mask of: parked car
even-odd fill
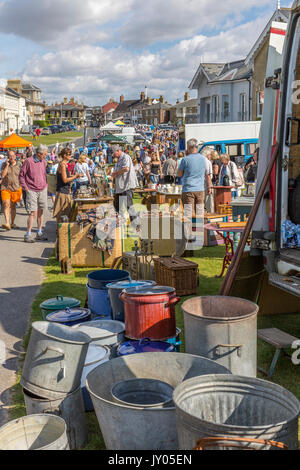
[[[51,130],[52,134],[54,134],[58,133],[58,130],[56,125],[52,125],[48,128]]]
[[[199,149],[200,154],[206,147],[211,148],[217,151],[220,155],[227,153],[230,157],[233,162],[239,167],[243,167],[251,157],[253,157],[254,152],[258,146],[258,138],[256,139],[246,139],[217,141],[205,142],[205,144],[201,145]]]
[[[93,142],[86,145],[86,146],[88,149],[88,155],[91,155],[93,151],[95,151],[97,149],[98,145],[98,143]],[[79,147],[81,148],[78,148],[79,153],[82,153],[84,149],[84,147]]]
[[[52,133],[51,129],[48,127],[44,127],[46,128],[41,129],[42,133],[42,135],[51,135]]]

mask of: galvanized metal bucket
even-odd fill
[[[258,306],[252,302],[243,299],[218,296],[212,297],[209,296],[205,297],[195,297],[186,301],[182,306],[182,310],[184,314],[185,336],[185,349],[187,353],[206,357],[217,362],[230,370],[233,374],[251,377],[256,377],[257,371],[257,320]]]
[[[131,379],[119,382],[112,387],[112,395],[117,402],[130,406],[146,408],[162,407],[168,406],[172,403],[173,387],[163,381],[150,379],[138,378],[134,379]]]
[[[113,320],[95,320],[73,327],[80,331],[81,331],[89,336],[92,344],[95,344],[101,346],[107,346],[111,347],[118,343],[124,341],[125,327],[125,323]]]
[[[276,384],[259,379],[228,375],[208,375],[187,380],[176,388],[173,395],[173,399],[176,406],[176,416],[180,450],[190,450],[194,449],[199,439],[209,437],[237,437],[278,441],[287,445],[288,449],[293,450],[298,449],[298,418],[300,411],[300,402],[291,392]]]
[[[85,411],[89,412],[94,410],[93,404],[90,397],[85,385],[87,376],[90,372],[101,364],[110,360],[110,356],[111,352],[108,346],[100,346],[96,344],[92,343],[89,346],[88,352],[86,358],[86,360],[81,379],[81,388],[84,404]]]
[[[189,378],[210,373],[230,373],[227,369],[214,362],[207,359],[185,354],[171,353],[141,353],[117,358],[99,366],[87,376],[86,385],[91,397],[107,450],[178,450],[178,444],[175,414],[175,408],[172,403],[165,406],[151,408],[147,407],[118,403],[112,395],[112,389],[116,383],[138,378],[150,379],[162,381],[174,388],[183,381]]]
[[[45,322],[34,322],[32,325],[32,331],[21,378],[21,385],[33,394],[43,398],[54,399],[73,392],[80,387],[81,377],[90,339],[87,335],[73,328],[53,323]]]
[[[67,426],[67,434],[69,445],[71,450],[81,449],[87,442],[88,435],[83,400],[81,389],[80,387],[74,392],[54,400],[45,399],[38,397],[23,389],[26,411],[28,415],[41,414],[50,414],[59,416],[64,419]]]
[[[8,423],[0,428],[0,450],[69,450],[69,446],[67,436],[67,429],[66,424],[63,419],[57,416],[41,414],[41,415],[36,414],[31,416],[26,416],[12,421]]]

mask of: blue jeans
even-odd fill
[[[151,183],[156,184],[158,184],[160,179],[160,177],[161,176],[157,175],[150,174],[150,179]]]
[[[76,196],[77,190],[78,188],[76,179],[73,183],[72,188],[72,190],[73,198],[77,197]]]

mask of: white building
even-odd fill
[[[26,99],[13,90],[8,90],[4,88],[0,87],[0,135],[7,135],[13,132],[20,131],[23,127],[28,125],[28,115],[26,105]]]
[[[229,122],[246,121],[252,119],[251,96],[252,84],[251,80],[252,74],[252,69],[246,66],[244,60],[234,62],[219,64],[200,64],[196,73],[189,87],[191,89],[196,89],[198,96],[198,122],[202,123],[217,122]]]
[[[262,103],[261,99],[264,86],[266,70],[268,47],[268,41],[272,22],[289,22],[290,8],[281,8],[278,3],[278,8],[274,13],[252,48],[246,59],[234,62],[224,63],[200,63],[198,68],[189,87],[190,89],[197,90],[198,96],[198,114],[197,121],[200,123],[219,122],[231,122],[253,120],[260,119],[262,112]]]

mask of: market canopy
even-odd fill
[[[123,138],[118,136],[110,135],[105,135],[107,136],[100,137],[100,141],[110,142],[121,143],[127,143],[126,138]]]
[[[119,130],[119,127],[117,126],[112,122],[109,123],[102,127],[101,128],[100,130],[102,131],[109,130]]]
[[[32,147],[32,143],[22,138],[15,134],[12,134],[12,135],[1,141],[0,142],[0,148],[25,148]]]
[[[114,124],[117,126],[124,126],[127,125],[123,122],[119,120]]]

